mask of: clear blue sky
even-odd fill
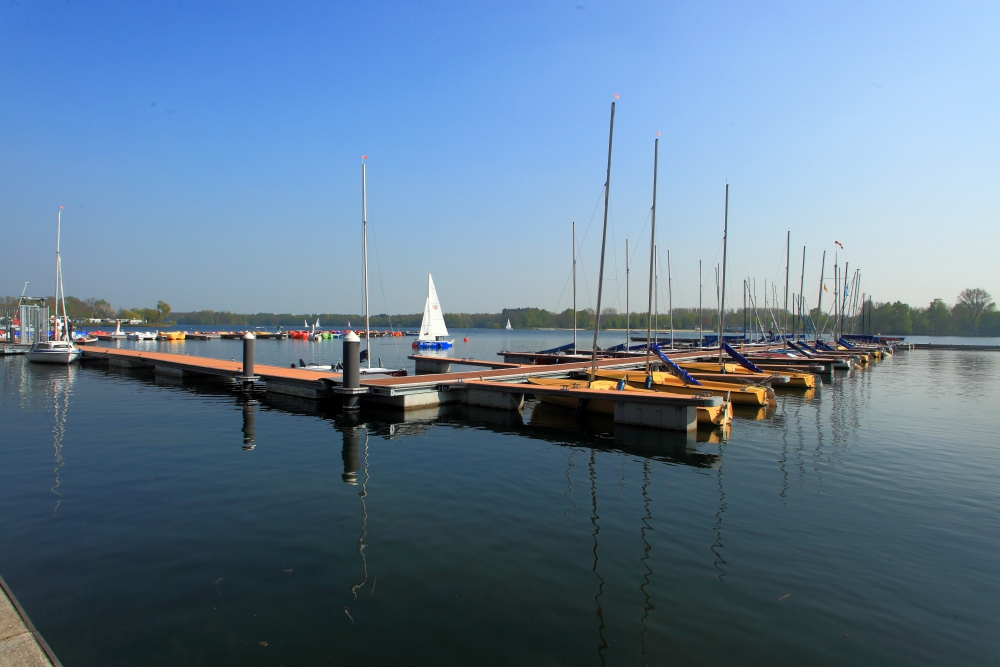
[[[373,312],[420,312],[429,270],[433,273],[445,311],[495,311],[506,306],[569,307],[570,223],[576,217],[581,239],[580,308],[594,303],[610,101],[618,92],[605,303],[622,309],[625,237],[633,248],[632,310],[645,304],[653,139],[661,131],[658,230],[662,263],[670,246],[676,307],[697,305],[699,258],[705,262],[706,302],[714,302],[713,265],[720,260],[724,184],[730,180],[730,300],[741,302],[741,277],[783,281],[785,232],[792,230],[793,284],[797,286],[803,245],[807,245],[806,296],[815,304],[821,251],[843,243],[840,259],[863,271],[863,289],[882,299],[924,304],[936,296],[952,302],[961,288],[980,285],[999,298],[1000,3],[596,3],[589,0],[543,3],[345,3],[21,2],[0,7],[0,293],[17,294],[26,279],[31,293],[50,294],[56,211],[64,204],[64,257],[67,293],[108,298],[116,306],[147,306],[162,298],[179,310],[356,312],[360,310],[361,155],[368,159]]]

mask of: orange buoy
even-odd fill
[[[467,343],[469,341],[468,337],[464,337],[462,341]]]

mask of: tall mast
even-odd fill
[[[717,303],[717,308],[721,307],[720,291],[720,287],[719,283],[720,281],[719,268],[718,263],[715,268],[716,287]]]
[[[58,324],[59,317],[60,287],[61,260],[60,255],[61,223],[61,211],[63,207],[61,207],[57,214],[57,240],[56,257],[55,276],[54,299],[53,310],[57,324],[55,328],[55,340],[61,340],[61,328]]]
[[[611,102],[611,107],[609,137],[609,144],[605,190],[605,199],[600,266],[597,301],[597,308],[595,314],[595,324],[593,340],[591,373],[590,380],[594,381],[596,374],[596,366],[601,309],[601,303],[606,243],[607,224],[610,188],[610,180],[615,103]]]
[[[655,256],[654,265],[654,330],[658,344],[658,338],[659,331],[658,322],[658,270],[659,266],[658,259],[658,246],[654,245]]]
[[[368,369],[371,367],[370,336],[368,275],[367,266],[368,261],[367,250],[367,210],[366,187],[366,165],[364,160],[362,165],[363,189],[363,275],[364,293],[365,333],[366,340],[367,362]],[[362,160],[366,159],[365,155]]]
[[[835,252],[834,273],[834,289],[833,293],[834,301],[834,309],[833,330],[834,338],[836,333],[836,326],[839,316],[838,307],[839,309],[839,260],[838,253]]]
[[[842,291],[839,324],[839,335],[837,336],[837,340],[843,336],[843,332],[845,313],[847,303],[846,301],[849,290],[848,274],[849,266],[849,261],[845,263],[843,275],[843,285],[841,290]]]
[[[805,335],[805,324],[803,308],[804,308],[804,300],[803,296],[804,290],[804,275],[806,252],[806,246],[803,247],[802,264],[802,268],[800,278],[799,307],[799,318],[803,336]]]
[[[628,353],[630,333],[630,318],[629,295],[629,279],[630,275],[629,258],[628,237],[625,241],[626,261],[626,327],[625,348],[625,352]]]
[[[658,137],[654,142],[654,167],[653,192],[651,214],[651,228],[649,280],[647,321],[646,371],[648,376],[650,372],[650,347],[652,343],[652,322],[654,282],[655,240],[655,225],[658,155]]]
[[[572,269],[573,295],[573,351],[575,355],[577,351],[577,314],[576,291],[576,262],[577,264],[576,249],[575,218],[572,223],[572,240],[573,246]]]
[[[672,306],[672,277],[670,253],[669,246],[667,251],[668,269],[668,303],[670,323],[670,344],[672,350],[674,347],[674,332]]]
[[[790,229],[787,233],[786,244],[786,277],[784,295],[784,327],[786,335],[788,331],[788,326],[789,314],[788,310],[789,292],[789,277],[790,255]]]
[[[698,346],[701,347],[703,343],[703,330],[702,307],[702,260],[699,258],[699,307],[698,305],[699,313],[699,341]]]
[[[721,269],[721,284],[719,300],[719,360],[721,365],[723,358],[724,328],[724,309],[725,287],[727,255],[728,215],[728,183],[726,183],[725,196],[724,221],[723,252],[723,257]]]
[[[747,296],[748,284],[746,278],[743,281],[743,337],[744,342],[749,342],[747,332]]]

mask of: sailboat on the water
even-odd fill
[[[431,274],[428,274],[428,293],[426,301],[418,339],[413,345],[414,348],[427,349],[445,349],[452,348],[454,343],[453,339],[448,338],[449,334],[446,326],[434,283]]]
[[[512,330],[513,328],[509,319],[508,318],[505,329],[508,331]]]

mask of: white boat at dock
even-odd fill
[[[61,364],[68,364],[78,359],[81,355],[81,351],[72,342],[61,340],[55,340],[35,343],[27,354],[27,359],[32,362],[38,363]]]
[[[80,358],[82,352],[73,344],[69,331],[69,319],[66,314],[65,295],[62,272],[60,244],[61,236],[61,211],[64,207],[60,207],[57,217],[56,276],[55,287],[55,300],[56,314],[54,318],[54,340],[46,340],[35,342],[27,354],[28,361],[37,363],[68,364]],[[62,316],[58,313],[61,306]]]

